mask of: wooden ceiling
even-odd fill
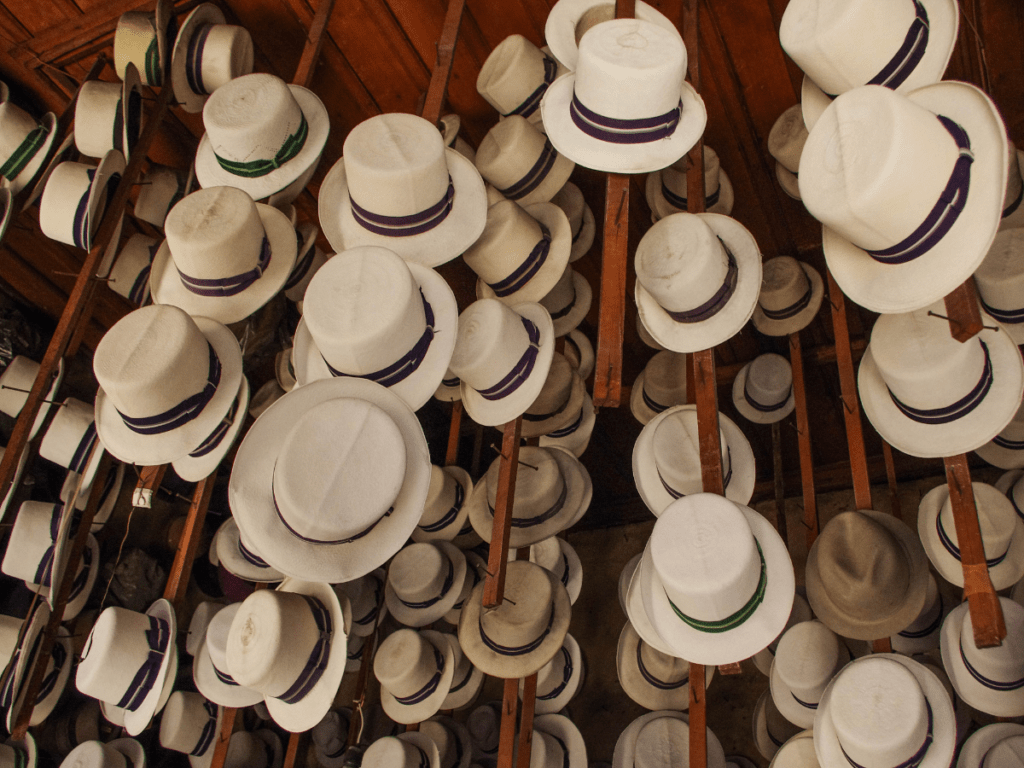
[[[702,95],[709,111],[705,141],[717,151],[735,189],[734,217],[751,229],[765,258],[793,254],[823,270],[819,225],[778,187],[766,145],[775,118],[798,101],[802,74],[780,49],[777,31],[787,0],[702,0],[699,53]],[[300,218],[315,219],[315,194],[322,177],[339,158],[347,132],[359,122],[380,112],[417,111],[427,87],[446,8],[446,0],[339,0],[327,26],[328,33],[312,85],[331,113],[332,131],[317,175],[299,203]],[[98,54],[111,55],[112,33],[121,12],[153,6],[136,0],[3,0],[0,4],[0,77],[12,87],[14,101],[39,113],[49,110],[60,113]],[[946,78],[971,81],[989,92],[1003,113],[1011,140],[1024,141],[1024,3],[1014,0],[961,0],[960,37]],[[555,0],[467,0],[448,93],[449,110],[462,116],[463,134],[475,147],[498,118],[496,113],[475,91],[476,76],[489,51],[509,34],[519,33],[541,46],[546,15]],[[808,362],[808,395],[814,426],[814,455],[826,484],[848,486],[845,438],[828,302],[802,339]],[[0,276],[16,293],[56,318],[70,290],[82,254],[44,239],[29,219],[9,232],[0,255]],[[219,0],[230,21],[249,28],[256,48],[256,69],[291,79],[316,7],[307,0]],[[725,386],[742,363],[767,350],[787,354],[786,343],[757,336],[750,327],[718,349],[721,410],[736,417]],[[201,117],[175,110],[150,159],[186,168],[202,129]],[[589,456],[596,465],[620,464],[638,428],[625,410],[601,420]],[[635,335],[633,299],[628,299],[623,383],[629,385],[651,353]],[[84,338],[88,347],[129,305],[109,291],[103,291],[94,320]],[[648,226],[649,215],[639,179],[632,185],[630,254]],[[579,169],[573,175],[598,217],[603,209],[603,175]],[[754,443],[761,479],[771,476],[771,432],[742,423]],[[856,360],[874,316],[848,303]],[[591,254],[576,265],[597,288],[601,265],[600,236]],[[470,282],[461,263],[445,270],[465,307]],[[796,483],[797,458],[795,433],[784,428],[784,464]],[[655,0],[651,3],[683,28],[683,0]],[[609,480],[608,503],[632,494],[631,481]],[[923,465],[902,456],[897,464],[903,472],[942,471],[939,462]],[[868,427],[868,454],[880,458],[881,443]],[[189,0],[174,4],[180,18],[199,3]],[[584,328],[595,338],[597,300]],[[632,296],[632,264],[627,295]],[[115,77],[108,66],[103,79]]]

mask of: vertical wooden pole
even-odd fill
[[[982,322],[978,297],[973,275],[960,286],[945,297],[944,301],[948,320],[952,337],[962,343],[972,338],[982,330]]]
[[[625,292],[628,254],[629,204],[629,176],[609,173],[606,183],[598,340],[594,377],[593,403],[598,407],[618,407],[621,397],[622,350],[624,335]]]
[[[518,679],[505,679],[504,683],[497,768],[513,768],[513,755],[515,746],[516,718],[518,706]]]
[[[781,422],[775,422],[771,425],[773,456],[773,469],[776,517],[776,528],[788,548],[788,527],[786,517],[785,492],[783,472],[781,437]]]
[[[530,768],[534,713],[536,700],[537,678],[537,672],[525,677],[523,684],[523,695],[520,719],[520,728],[518,744],[518,755],[517,768]]]
[[[456,400],[452,402],[452,410],[446,454],[445,462],[446,466],[454,466],[457,464],[463,406],[461,400]]]
[[[891,514],[902,521],[902,512],[900,503],[892,449],[888,442],[883,439],[882,444],[883,454],[890,495],[891,509]]]
[[[791,365],[793,376],[793,387],[800,462],[802,488],[804,507],[804,518],[808,550],[817,536],[819,528],[816,499],[811,437],[807,404],[803,357],[800,336],[798,332],[789,335]]]
[[[214,751],[211,760],[211,768],[220,768],[224,763],[231,737],[235,729],[239,710],[235,708],[225,707],[223,710],[223,716],[221,728],[214,746]]]
[[[454,54],[466,0],[449,0],[442,31],[437,44],[437,54],[421,115],[425,119],[435,124],[439,121],[445,98],[454,58]]]
[[[488,567],[483,594],[483,605],[485,609],[499,607],[503,598],[515,488],[518,470],[518,460],[521,435],[522,417],[505,424],[500,460],[497,492],[488,560]]]
[[[189,510],[163,596],[172,603],[176,610],[180,609],[182,600],[187,589],[195,555],[201,535],[216,478],[216,468],[213,474],[202,480],[195,487]]]

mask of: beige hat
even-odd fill
[[[633,384],[630,396],[630,408],[633,415],[642,425],[646,425],[656,416],[671,407],[687,404],[686,354],[664,350],[657,353],[650,359]]]
[[[467,522],[469,507],[464,503],[472,492],[473,484],[468,472],[456,466],[440,467],[432,464],[430,481],[425,507],[419,523],[412,534],[412,539],[417,542],[436,540],[452,541],[459,533]]]
[[[957,603],[955,599],[943,594],[938,585],[934,576],[929,572],[927,591],[924,606],[918,617],[905,628],[889,638],[894,652],[910,655],[927,653],[939,649],[939,631],[945,617]]]
[[[559,191],[552,197],[551,202],[559,206],[567,216],[572,233],[572,245],[570,253],[570,263],[577,261],[589,252],[593,244],[596,228],[596,224],[593,211],[584,199],[582,193],[574,183],[567,181]]]
[[[1021,227],[1024,223],[1024,209],[1021,205],[1024,200],[1024,161],[1024,150],[1018,149],[1012,140],[1008,140],[1010,158],[1006,192],[1004,198],[1000,230]]]
[[[94,419],[94,404],[84,402],[75,398],[67,398],[55,414],[39,445],[39,456],[80,475],[83,492],[90,488],[103,453],[102,448],[93,452],[97,437]]]
[[[139,742],[130,738],[120,738],[106,743],[96,740],[87,741],[80,744],[68,753],[61,764],[62,768],[146,768],[146,752]]]
[[[552,318],[556,337],[564,336],[579,326],[590,310],[592,301],[592,289],[586,278],[567,265],[558,281],[546,295],[538,302],[547,309]]]
[[[476,154],[476,165],[482,177],[491,184],[506,198],[524,206],[548,201],[565,185],[576,164],[557,152],[549,140],[529,120],[519,115],[512,115],[493,126],[480,144]]]
[[[242,27],[226,24],[223,12],[213,3],[202,3],[187,16],[178,31],[174,45],[171,67],[171,81],[176,98],[185,111],[191,113],[201,112],[210,94],[229,81],[252,72],[254,59],[253,43],[249,31]]]
[[[0,375],[0,412],[16,419],[24,406],[40,369],[40,364],[23,355],[15,355]],[[61,359],[52,383],[40,405],[38,414],[29,435],[29,440],[33,440],[46,420],[55,399],[56,393],[62,383],[64,371],[63,359]]]
[[[227,606],[218,606],[218,610],[211,616],[198,646],[193,663],[193,680],[200,693],[208,699],[222,706],[237,708],[250,706],[263,702],[263,693],[239,684],[230,673],[227,663],[227,647],[233,621],[243,603],[234,603]]]
[[[159,228],[163,228],[168,213],[186,193],[186,175],[182,170],[152,163],[139,184],[139,191],[133,210],[135,218],[148,222]]]
[[[813,618],[810,607],[806,599],[801,593],[797,592],[794,597],[793,606],[783,632],[766,647],[751,657],[756,668],[766,676],[770,675],[771,665],[777,650],[778,644],[786,630],[798,623],[809,621]]]
[[[243,542],[241,534],[233,517],[229,516],[218,529],[215,535],[214,545],[220,565],[230,573],[240,579],[254,583],[275,584],[285,579],[284,574],[268,565],[252,547]]]
[[[640,637],[631,623],[627,621],[619,636],[616,654],[616,667],[619,684],[630,699],[646,709],[655,710],[686,710],[689,706],[689,662],[685,660],[662,652],[647,643]],[[705,668],[705,687],[709,686],[715,671],[714,665]]]
[[[484,680],[482,671],[476,668],[463,653],[458,638],[455,634],[444,633],[444,637],[452,648],[454,671],[451,687],[441,704],[440,710],[458,710],[467,708],[475,701],[482,688]],[[466,557],[475,556],[468,552]]]
[[[526,438],[539,437],[567,426],[578,416],[586,393],[583,380],[562,354],[556,352],[543,387],[537,397],[523,415],[522,436]]]
[[[585,744],[582,736],[576,725],[562,714],[541,714],[535,718],[533,739],[531,743],[530,764],[532,768],[587,768],[588,764]]]
[[[974,274],[981,305],[986,312],[997,320],[1017,345],[1024,344],[1024,268],[1020,267],[1024,259],[1024,229],[1006,229],[997,234],[983,261]]]
[[[688,180],[687,173],[691,165],[688,154],[684,156],[668,167],[648,174],[645,186],[646,200],[652,212],[652,218],[654,222],[674,213],[687,211]],[[730,178],[721,168],[718,155],[712,148],[705,144],[703,148],[704,181],[705,187],[705,212],[731,215],[734,201],[734,191]]]
[[[571,418],[567,425],[540,437],[539,442],[540,447],[559,447],[569,451],[576,457],[580,458],[589,445],[596,422],[596,413],[592,398],[589,393],[584,392],[582,404],[575,412],[575,416]]]
[[[198,482],[213,473],[237,441],[248,412],[250,389],[247,378],[243,376],[235,399],[231,407],[219,424],[215,425],[199,445],[185,456],[175,459],[171,464],[177,476],[188,482]]]
[[[429,541],[409,544],[393,557],[389,568],[385,593],[386,604],[390,612],[399,623],[412,627],[424,627],[440,619],[453,607],[459,596],[466,577],[467,567],[465,555],[458,548],[446,541]]]
[[[780,713],[771,695],[769,690],[765,690],[759,698],[755,706],[752,719],[752,726],[754,741],[758,750],[765,759],[771,761],[783,745],[792,739],[800,732],[800,728],[789,721]]]
[[[350,637],[355,636],[365,637],[371,635],[387,615],[387,606],[384,601],[385,569],[379,568],[357,579],[333,585],[336,592],[348,600],[352,609],[352,617]]]
[[[128,63],[123,82],[108,82],[100,80],[88,80],[83,83],[76,98],[74,118],[76,147],[83,156],[102,159],[111,149],[120,152],[127,160],[141,133],[142,125],[142,98],[139,72],[133,63]]]
[[[118,185],[125,167],[125,158],[118,150],[110,150],[103,157],[98,166],[76,162],[63,162],[55,168],[48,179],[40,200],[39,221],[43,234],[52,239],[87,251],[91,249],[93,236]],[[118,229],[98,271],[101,276],[106,276],[115,255],[120,233]]]
[[[594,369],[596,358],[593,345],[588,337],[579,330],[575,329],[565,336],[563,354],[580,374],[585,381],[590,377]]]
[[[316,241],[320,229],[313,223],[304,223],[296,226],[296,236],[298,244],[296,263],[283,288],[284,293],[288,299],[297,303],[303,301],[306,290],[313,277],[317,272],[334,254],[328,254],[317,248]]]
[[[957,763],[957,768],[982,768],[982,766],[1012,766],[1021,763],[1024,747],[1024,725],[1016,723],[993,723],[977,730],[963,743]]]
[[[613,754],[612,768],[689,768],[689,731],[687,715],[677,711],[661,710],[644,714],[629,724],[618,737]],[[706,734],[707,768],[726,768],[726,760],[719,738],[708,728]]]
[[[160,745],[167,749],[187,754],[192,768],[205,768],[211,764],[215,749],[214,745],[220,735],[223,712],[222,708],[204,698],[201,694],[182,691],[176,691],[170,697],[164,709],[160,724],[159,737]]]
[[[393,736],[384,737],[372,743],[363,754],[361,765],[367,768],[441,768],[439,754],[436,744],[425,734],[413,730]]]
[[[517,33],[507,37],[494,48],[482,65],[476,83],[477,92],[503,116],[519,116],[541,126],[540,102],[546,90],[555,79],[569,71],[552,56],[546,54],[526,38]]]
[[[10,546],[6,548],[0,568],[4,574],[24,581],[29,588],[47,598],[49,606],[53,608],[56,601],[56,593],[68,564],[65,548],[72,524],[73,510],[62,503],[57,504],[33,501],[25,501],[21,506],[10,530],[9,537]]]
[[[800,200],[798,177],[800,158],[809,132],[804,122],[801,110],[801,105],[797,104],[785,110],[774,123],[768,137],[768,151],[776,161],[775,171],[777,179],[786,194],[795,199]]]
[[[573,547],[563,537],[553,536],[529,546],[529,560],[540,565],[553,574],[566,588],[569,594],[571,603],[575,604],[582,588],[583,572],[581,560]],[[510,551],[510,559],[514,558],[514,554]]]
[[[15,195],[36,177],[47,158],[57,137],[57,119],[54,113],[48,111],[39,122],[7,98],[6,85],[0,103],[0,147],[0,184]]]
[[[792,371],[789,361],[780,355],[773,353],[764,353],[742,367],[733,383],[732,394],[733,403],[739,413],[749,421],[762,424],[772,424],[780,421],[793,412],[795,405]]]
[[[169,50],[168,30],[173,10],[173,3],[162,0],[158,0],[154,11],[128,11],[120,15],[115,31],[113,44],[114,64],[117,76],[124,80],[130,63],[136,67],[141,82],[152,87],[160,87],[168,64]]]
[[[439,710],[451,687],[455,668],[452,647],[441,633],[429,630],[416,631],[402,628],[387,636],[377,650],[373,663],[373,671],[381,685],[381,703],[388,717],[399,723],[416,723],[431,717]]]
[[[475,150],[459,135],[459,130],[461,126],[461,119],[459,115],[455,114],[441,115],[438,125],[446,146],[453,149],[471,162],[475,164],[476,154]]]
[[[798,332],[809,325],[817,314],[824,296],[824,282],[819,272],[809,265],[788,256],[780,256],[768,260],[763,267],[763,280],[757,305],[752,316],[752,321],[759,332],[769,336],[784,336]]]
[[[467,572],[458,598],[454,605],[444,616],[444,620],[457,627],[462,609],[473,590],[480,582],[487,573],[487,563],[481,556],[471,549],[463,549],[467,563]],[[467,521],[466,525],[474,538],[479,539]],[[461,648],[455,652],[457,664],[461,652]]]
[[[535,711],[537,715],[560,713],[570,703],[579,691],[585,680],[586,665],[579,644],[571,634],[566,634],[562,647],[537,673],[537,682]],[[519,681],[519,694],[521,701],[524,694],[524,680]]]
[[[853,654],[848,650],[839,637],[819,621],[807,621],[795,625],[785,631],[778,643],[770,674],[770,689],[773,700],[780,713],[796,726],[811,729],[820,699],[829,682],[844,665],[853,660]]]
[[[150,277],[152,261],[160,247],[160,241],[138,232],[130,237],[118,255],[111,269],[107,283],[110,288],[138,307],[144,306],[150,299]]]

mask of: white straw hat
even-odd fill
[[[650,549],[650,539],[642,553],[627,563],[622,575],[628,574],[628,584],[625,591],[623,608],[630,623],[644,642],[667,656],[677,656],[677,652],[659,634],[648,615],[641,588],[645,580],[642,575],[644,570],[652,568],[648,553]]]
[[[151,164],[149,169],[142,177],[133,211],[135,218],[150,223],[159,228],[163,228],[168,213],[186,193],[186,180],[185,173],[179,169],[157,164]]]
[[[792,413],[795,407],[792,372],[790,362],[780,355],[773,353],[764,353],[742,367],[733,383],[732,392],[733,403],[739,413],[751,422],[762,424],[772,424],[782,420]]]
[[[1024,259],[1024,229],[1006,229],[997,234],[981,264],[975,272],[975,280],[982,308],[999,322],[1016,345],[1024,344],[1024,268],[1020,267]]]
[[[314,382],[282,396],[253,424],[237,451],[228,490],[230,507],[241,531],[270,565],[290,576],[334,583],[349,581],[376,569],[401,548],[420,519],[429,483],[430,458],[422,428],[408,405],[393,393],[373,382],[348,378]]]
[[[677,500],[664,511],[656,524],[644,558],[652,567],[640,570],[643,604],[657,632],[677,655],[698,664],[723,664],[747,658],[780,635],[791,610],[795,588],[793,565],[782,539],[768,521],[752,509],[713,494],[701,493]]]
[[[253,43],[249,31],[242,27],[226,24],[223,12],[213,3],[202,3],[189,14],[179,28],[174,45],[171,66],[171,81],[177,101],[187,113],[202,112],[210,94],[231,80],[252,73],[254,57]]]
[[[634,445],[632,461],[634,479],[640,496],[650,511],[658,517],[674,499],[702,492],[700,457],[696,405],[679,405],[665,410],[646,424]],[[738,426],[729,417],[719,413],[723,480],[726,498],[745,505],[752,497],[756,476],[754,455],[749,442]]]
[[[148,465],[171,462],[195,450],[222,420],[237,398],[243,375],[240,346],[232,333],[222,324],[204,317],[194,319],[175,306],[150,306],[133,311],[109,329],[97,346],[92,366],[101,387],[96,397],[96,428],[105,449],[124,462]]]
[[[446,697],[452,684],[455,664],[451,646],[441,633],[428,630],[417,631],[403,628],[392,633],[382,642],[375,655],[373,666],[374,673],[381,685],[381,703],[387,715],[397,723],[417,723],[435,714]]]
[[[394,556],[388,570],[385,598],[388,610],[400,624],[412,627],[424,627],[440,619],[453,607],[459,596],[466,576],[466,559],[461,550],[445,540],[409,544]]]
[[[177,475],[188,482],[197,482],[211,475],[219,465],[238,439],[247,416],[250,394],[250,389],[247,378],[243,376],[235,401],[221,422],[215,426],[203,441],[186,456],[173,460],[172,467]]]
[[[798,332],[810,324],[819,311],[824,295],[824,282],[819,272],[807,264],[786,255],[767,260],[763,266],[763,279],[757,305],[752,316],[752,322],[758,331],[769,336],[785,336]]]
[[[456,343],[458,316],[456,298],[445,280],[432,269],[403,261],[397,254],[383,247],[365,246],[342,251],[315,274],[306,291],[302,317],[294,339],[295,376],[299,386],[332,376],[362,378],[388,388],[416,410],[426,403],[438,387],[449,364]]]
[[[540,101],[553,80],[569,71],[552,56],[545,53],[522,35],[512,34],[501,41],[488,55],[481,67],[476,83],[477,92],[504,117],[520,116],[542,127]]]
[[[467,563],[467,573],[457,600],[453,606],[444,616],[444,620],[450,624],[457,627],[463,606],[475,588],[487,573],[487,562],[473,550],[463,549]],[[461,648],[456,651],[456,661],[459,662]],[[477,540],[478,538],[470,525],[470,531]],[[457,672],[457,678],[456,683],[463,678]],[[465,525],[469,526],[468,520]]]
[[[139,71],[133,63],[128,63],[123,78],[123,82],[108,82],[100,80],[88,80],[83,83],[75,101],[74,121],[76,146],[81,154],[87,157],[102,158],[111,150],[119,151],[127,160],[141,133],[142,123],[142,97]]]
[[[588,764],[585,743],[580,731],[573,722],[563,715],[549,713],[538,715],[534,721],[534,731],[531,745],[530,768],[587,768]]]
[[[160,247],[160,241],[138,232],[129,238],[114,261],[107,283],[111,289],[128,300],[138,308],[150,302],[150,276],[152,261]]]
[[[581,40],[576,71],[562,76],[547,89],[540,104],[546,133],[558,151],[581,166],[607,172],[644,173],[666,167],[688,153],[703,133],[707,118],[705,106],[698,92],[684,80],[688,55],[678,32],[638,18],[613,20],[596,25]]]
[[[456,114],[450,114],[446,115],[442,115],[437,126],[442,135],[446,147],[453,149],[471,162],[475,164],[476,151],[459,135],[459,130],[461,126],[461,117]]]
[[[578,371],[583,379],[587,380],[593,372],[596,360],[594,348],[589,338],[577,328],[565,336],[563,354]]]
[[[540,437],[567,426],[579,415],[586,393],[585,385],[581,377],[562,354],[555,352],[545,383],[537,397],[523,415],[522,438]]]
[[[118,77],[124,79],[130,63],[136,68],[142,83],[154,87],[162,87],[169,56],[168,34],[174,3],[158,0],[154,11],[130,11],[120,14],[115,31],[113,43],[114,67]]]
[[[798,623],[809,621],[813,618],[809,604],[803,595],[797,592],[794,597],[793,606],[783,632],[765,648],[755,654],[751,658],[756,668],[766,676],[770,675],[771,665],[775,655],[779,641],[786,630]]]
[[[750,318],[756,306],[762,278],[761,256],[754,238],[744,226],[735,220],[718,214],[700,214],[678,213],[662,219],[645,234],[637,248],[634,263],[637,274],[635,296],[639,317],[647,330],[663,347],[679,352],[693,352],[713,347],[738,333]]]
[[[255,420],[271,405],[284,394],[284,390],[280,386],[276,379],[270,379],[261,386],[251,397],[248,412],[251,417]]]
[[[808,134],[808,130],[804,122],[801,110],[801,105],[797,104],[785,110],[774,123],[768,137],[768,150],[776,162],[775,171],[777,179],[786,194],[799,201],[800,195],[797,177],[800,159]]]
[[[384,586],[386,579],[384,568],[379,568],[355,580],[333,585],[335,591],[347,598],[352,609],[352,618],[350,636],[365,637],[371,635],[387,615],[387,606],[384,601]]]
[[[468,658],[463,653],[457,635],[445,633],[444,637],[452,648],[454,673],[451,686],[440,707],[441,711],[465,709],[470,706],[477,698],[482,688],[484,680],[482,671],[476,668]]]
[[[687,714],[669,710],[660,710],[645,714],[630,723],[619,736],[613,753],[612,768],[689,768],[689,728]],[[706,732],[707,768],[726,768],[726,760],[719,738],[708,728]]]
[[[284,750],[277,734],[267,729],[260,729],[255,731],[237,731],[231,735],[224,761],[225,768],[282,768]]]
[[[450,402],[461,401],[461,380],[455,375],[447,368],[440,384],[432,397],[443,402]]]
[[[92,452],[97,439],[94,421],[94,405],[82,401],[75,398],[67,398],[57,410],[39,445],[39,456],[81,475],[83,489],[90,488],[101,458],[103,454],[102,449]]]
[[[582,588],[583,572],[581,560],[572,545],[562,537],[552,536],[530,546],[529,561],[540,565],[550,572],[565,586],[569,594],[571,603],[575,604]]]
[[[48,238],[89,251],[92,245],[92,238],[119,183],[125,167],[125,158],[119,151],[111,150],[105,154],[98,166],[76,162],[63,162],[52,171],[40,198],[39,223],[41,230]],[[111,264],[119,239],[119,231],[111,242],[108,252]],[[105,277],[106,272],[101,264],[98,273]]]
[[[829,682],[844,665],[853,660],[851,654],[835,633],[819,621],[808,621],[797,624],[785,631],[778,643],[770,674],[770,691],[775,704],[784,717],[801,728],[811,728],[822,695]]]
[[[472,491],[473,485],[469,472],[455,466],[440,467],[432,464],[430,480],[424,511],[418,524],[412,533],[412,540],[418,542],[435,540],[452,541],[459,533],[467,522],[469,508],[465,503]]]
[[[208,186],[182,199],[170,212],[165,223],[166,239],[154,258],[150,280],[153,303],[176,305],[194,316],[205,316],[227,324],[241,321],[268,302],[284,285],[295,263],[297,238],[284,213],[270,206],[256,203],[241,189],[228,186]]]
[[[633,415],[643,426],[656,416],[671,407],[687,404],[686,355],[668,350],[664,350],[655,354],[647,363],[634,382],[630,393],[630,408]]]
[[[799,183],[804,205],[823,225],[823,249],[828,266],[841,290],[855,302],[870,310],[885,313],[905,312],[924,307],[948,294],[977,269],[988,250],[999,223],[1008,165],[1006,132],[996,107],[982,91],[966,83],[948,82],[922,87],[903,96],[881,86],[865,86],[842,95],[826,110],[808,137],[801,159]]]
[[[944,595],[939,588],[934,576],[929,573],[925,603],[918,617],[905,628],[890,637],[891,644],[894,652],[910,655],[930,652],[939,648],[939,631],[945,617],[957,602]]]
[[[820,768],[814,748],[812,730],[808,729],[800,732],[787,740],[779,747],[771,759],[769,768]]]
[[[437,746],[427,735],[414,731],[381,738],[371,744],[362,755],[360,764],[366,768],[441,768]]]
[[[182,691],[176,691],[170,696],[162,714],[159,733],[159,742],[162,747],[187,754],[191,768],[205,768],[211,764],[215,749],[214,745],[220,736],[220,727],[223,717],[223,711],[221,707],[205,699],[201,694]]]
[[[336,251],[361,245],[376,245],[389,248],[407,260],[432,267],[454,259],[477,240],[484,228],[487,204],[483,181],[473,163],[453,149],[447,149],[437,128],[418,116],[394,113],[374,116],[352,128],[345,140],[342,157],[325,177],[319,193],[319,219],[325,235]]]
[[[579,644],[570,634],[566,634],[562,646],[552,659],[547,662],[537,673],[537,681],[535,711],[537,715],[554,714],[562,711],[578,693],[585,679],[585,662]],[[524,693],[524,680],[519,681],[519,695],[521,701]]]
[[[687,211],[688,180],[687,173],[691,164],[687,154],[671,165],[648,174],[645,184],[645,196],[654,222],[674,213]],[[734,190],[730,179],[721,167],[718,155],[712,148],[705,144],[703,148],[703,156],[705,195],[705,212],[730,215],[734,204]]]
[[[592,398],[588,393],[584,392],[582,405],[575,411],[575,417],[571,419],[567,425],[540,437],[539,442],[540,447],[558,447],[567,450],[579,459],[585,451],[590,442],[596,422],[596,414]]]
[[[570,253],[570,262],[577,261],[589,252],[593,244],[596,231],[596,224],[593,211],[584,199],[582,193],[576,185],[570,181],[565,183],[561,189],[551,198],[551,202],[559,206],[567,216],[572,233],[572,245]]]
[[[465,726],[449,717],[441,715],[437,715],[421,723],[419,731],[433,741],[438,750],[440,768],[470,768],[470,763],[472,756],[472,749],[469,734]]]
[[[7,98],[6,93],[0,101],[0,151],[0,184],[16,195],[37,176],[53,147],[57,134],[57,119],[54,113],[48,112],[38,121]]]
[[[220,564],[231,574],[245,581],[256,583],[278,583],[286,577],[281,572],[271,567],[249,546],[243,543],[240,532],[233,517],[229,516],[218,529],[215,535],[215,549]]]
[[[565,185],[576,164],[557,151],[549,140],[531,121],[520,115],[512,115],[500,121],[490,129],[478,147],[475,163],[482,177],[506,198],[524,206],[548,201]]]
[[[765,759],[771,761],[785,743],[796,736],[800,731],[799,727],[789,722],[779,711],[770,693],[766,688],[755,705],[752,720],[752,728],[755,745]]]
[[[73,510],[62,503],[53,504],[44,502],[26,501],[21,506],[11,528],[8,543],[0,568],[4,574],[25,581],[27,586],[47,598],[50,609],[54,607],[56,594],[68,563],[62,542],[67,540],[72,524]]]
[[[60,764],[62,768],[146,768],[146,755],[144,749],[138,741],[130,738],[121,738],[106,743],[96,740],[92,740],[81,743],[68,753]]]
[[[1024,223],[1024,208],[1021,204],[1024,200],[1024,157],[1024,150],[1018,149],[1013,142],[1009,139],[1010,160],[1006,191],[1004,198],[1000,230],[1021,227]]]
[[[22,647],[11,661],[0,698],[5,711],[6,730],[13,731],[16,717],[24,708],[28,682],[36,663],[45,625],[51,615],[44,605],[39,607],[28,620],[28,627],[24,635]],[[57,634],[44,670],[44,676],[33,707],[29,725],[36,726],[44,722],[59,702],[67,683],[74,663],[72,645],[65,627],[58,627]]]
[[[185,642],[186,652],[193,657],[197,656],[201,647],[205,643],[207,630],[213,618],[225,605],[208,600],[204,600],[195,607],[188,625]],[[215,534],[214,539],[218,538]]]
[[[238,683],[230,673],[227,663],[227,645],[233,621],[241,606],[241,602],[222,607],[210,618],[193,663],[193,680],[199,692],[209,700],[226,707],[240,708],[250,706],[263,701],[263,694]]]
[[[67,622],[77,617],[83,609],[95,585],[99,570],[100,562],[100,551],[98,543],[91,533],[87,537],[85,549],[82,554],[82,558],[78,565],[69,596],[63,615],[63,620]],[[67,541],[64,546],[68,546]]]
[[[0,764],[7,768],[36,768],[38,761],[37,748],[32,734],[27,732],[24,739],[18,739],[8,738],[4,743],[0,744]]]
[[[40,366],[38,362],[21,355],[15,355],[0,375],[0,412],[16,419],[27,401],[29,393],[35,382]],[[34,440],[39,430],[47,419],[58,389],[63,380],[64,368],[63,359],[60,359],[52,384],[40,404],[38,414],[29,433],[29,440]]]
[[[285,295],[288,299],[297,303],[303,302],[306,290],[312,278],[333,254],[328,254],[319,249],[316,244],[316,240],[319,234],[319,227],[311,223],[302,223],[296,229],[296,236],[298,244],[296,263],[283,288]]]
[[[546,295],[539,299],[539,303],[547,309],[552,317],[555,337],[564,336],[579,326],[590,310],[592,301],[592,288],[584,276],[567,265],[559,279]]]
[[[1013,723],[994,723],[976,730],[963,744],[956,764],[957,768],[992,768],[1003,765],[1011,766],[1020,762],[1021,749],[1024,745],[1024,725]]]
[[[628,620],[619,635],[616,654],[616,668],[619,684],[630,699],[646,709],[655,710],[667,709],[686,710],[689,706],[689,661],[663,653],[643,640]],[[710,666],[705,669],[705,687],[709,686],[716,667]]]
[[[962,344],[951,337],[941,302],[927,309],[896,315],[882,315],[875,324],[858,373],[858,389],[867,418],[883,438],[895,448],[910,455],[925,458],[954,455],[976,449],[993,438],[1010,422],[1021,403],[1024,388],[1024,364],[1014,342],[989,316],[982,312],[984,327],[978,335]]]

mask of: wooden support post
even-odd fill
[[[980,306],[973,275],[960,286],[945,297],[944,301],[951,334],[953,338],[962,343],[972,338],[980,332],[983,324],[981,319]]]
[[[293,84],[308,88],[311,83],[322,47],[326,24],[329,19],[335,4],[335,0],[319,0],[315,16],[307,33],[306,42],[292,81]]]
[[[902,521],[902,512],[900,503],[892,449],[888,442],[883,439],[882,444],[883,454],[890,495],[891,510],[891,514]]]
[[[702,487],[705,492],[724,495],[724,488],[718,406],[714,367],[714,358],[712,349],[693,353],[697,413],[702,479]]]
[[[488,567],[483,594],[483,608],[490,609],[498,607],[503,599],[516,482],[518,470],[518,461],[522,422],[522,418],[518,417],[513,421],[507,423],[504,428],[492,531],[489,550]]]
[[[497,768],[512,768],[515,743],[516,719],[518,704],[518,679],[505,679],[504,683],[497,764]]]
[[[947,480],[964,575],[964,595],[968,601],[976,647],[983,648],[1000,646],[1007,633],[1000,604],[989,577],[966,456],[962,455],[944,458]]]
[[[201,535],[216,478],[216,469],[213,474],[202,480],[195,487],[189,510],[164,592],[164,596],[178,609],[187,589],[195,555]]]
[[[872,653],[892,653],[891,641],[889,637],[884,637],[872,641]]]
[[[785,495],[781,439],[781,422],[775,422],[771,425],[773,456],[773,473],[775,496],[776,528],[788,548],[788,527],[786,518]]]
[[[454,466],[457,464],[463,406],[461,400],[456,400],[452,402],[452,410],[445,462],[445,466]]]
[[[689,748],[689,759],[688,768],[705,768],[707,764],[707,743],[705,666],[700,664],[690,663],[689,668],[689,708],[688,712]]]
[[[596,407],[618,407],[621,401],[622,352],[624,335],[625,292],[628,254],[629,204],[629,176],[618,174],[608,174],[606,188],[598,334],[594,381],[593,400]]]
[[[533,673],[525,678],[523,682],[523,691],[518,744],[518,755],[517,768],[530,768],[532,740],[536,698],[537,680],[537,673]]]
[[[223,716],[221,729],[214,746],[214,751],[211,760],[211,768],[220,768],[223,766],[231,737],[234,731],[239,711],[237,708],[225,707],[223,710]]]
[[[305,757],[308,750],[310,735],[310,731],[294,732],[290,733],[283,762],[282,768],[295,768],[297,764],[301,768],[306,765]]]
[[[806,531],[808,550],[816,538],[819,529],[817,512],[811,437],[807,404],[802,347],[799,332],[789,335],[790,357],[793,379],[793,388],[799,451],[804,510],[804,520]]]
[[[421,114],[423,118],[434,124],[438,124],[445,99],[453,62],[455,50],[466,0],[449,0],[442,30],[437,45],[437,55]]]
[[[133,492],[132,506],[142,508],[152,508],[152,500],[166,472],[168,465],[158,465],[156,466],[144,466],[140,469],[138,482]]]

